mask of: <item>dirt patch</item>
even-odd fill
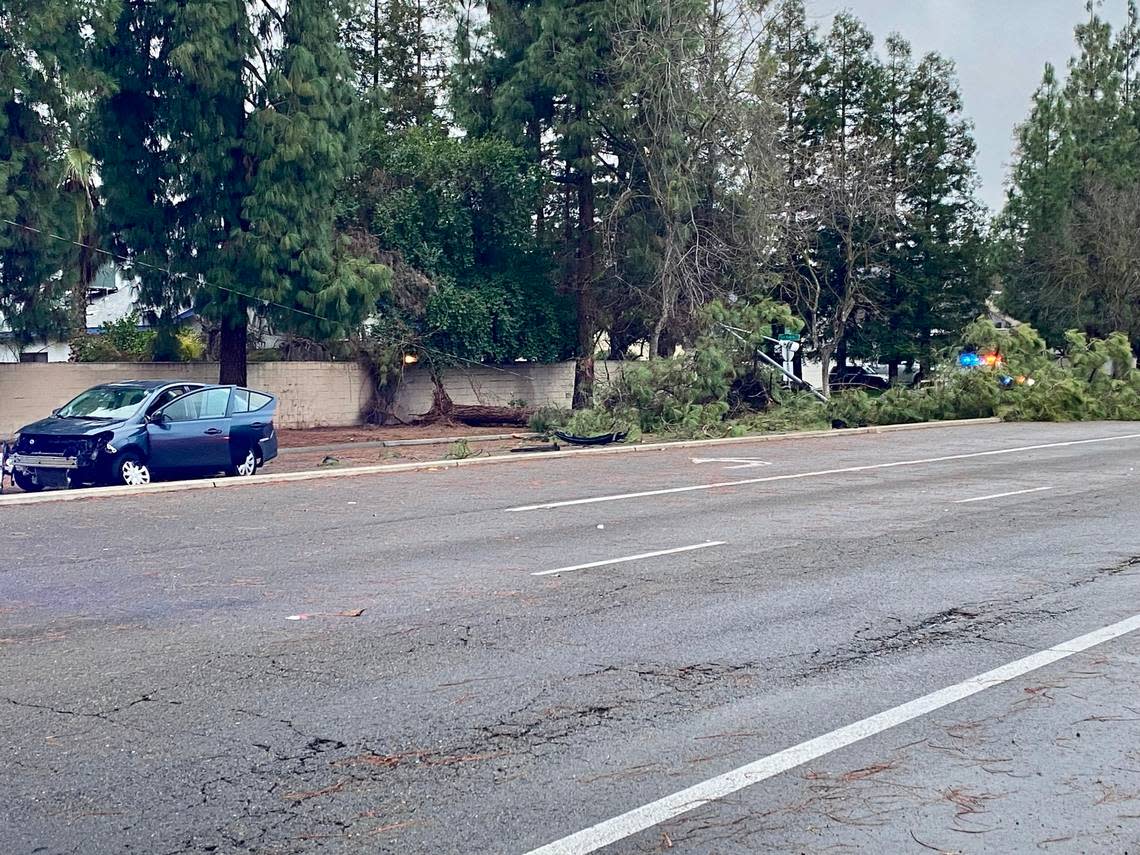
[[[383,464],[393,464],[443,460],[449,458],[450,446],[446,444],[390,448],[371,446],[341,449],[328,452],[297,452],[280,456],[271,462],[263,471],[268,474],[276,473],[308,471],[316,469],[334,469]],[[534,441],[518,440],[480,442],[469,446],[470,456],[494,456],[509,453],[510,449],[523,445],[534,445]]]
[[[295,448],[350,443],[447,437],[500,435],[526,432],[521,429],[494,427],[477,428],[464,425],[435,424],[420,426],[365,426],[278,430],[279,448]]]

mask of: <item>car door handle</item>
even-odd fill
[[[254,422],[252,423],[251,423],[250,427],[255,428],[261,428],[265,426],[262,422]]]
[[[224,432],[218,428],[210,428],[205,431],[205,434],[213,436],[221,435]]]

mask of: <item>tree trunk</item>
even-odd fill
[[[460,405],[454,403],[444,388],[441,375],[433,374],[433,404],[429,411],[414,418],[413,424],[457,423],[472,426],[526,426],[534,411],[525,408],[481,405]]]
[[[581,292],[578,296],[578,341],[572,405],[574,409],[584,409],[592,407],[595,378],[595,362],[592,350],[594,342],[592,320],[583,320],[583,314],[591,310],[588,304],[588,296]]]
[[[538,190],[538,198],[535,213],[535,235],[540,244],[546,239],[546,219],[545,215],[546,195],[546,182],[540,182]],[[542,130],[538,118],[534,118],[528,121],[527,132],[536,162],[542,163]]]
[[[919,361],[920,369],[925,373],[929,374],[933,367],[933,352],[931,334],[928,329],[923,329],[920,334],[919,349]]]
[[[219,383],[223,385],[232,385],[243,386],[247,385],[247,368],[248,324],[243,307],[234,318],[226,318],[221,324],[219,353],[220,369]]]
[[[87,333],[88,288],[95,278],[96,269],[95,252],[91,247],[96,239],[90,232],[83,232],[78,240],[83,245],[79,247],[77,265],[77,278],[72,287],[70,295],[69,324],[72,337],[81,337]]]
[[[578,212],[576,228],[576,269],[575,284],[577,307],[577,353],[573,399],[572,405],[576,409],[589,408],[593,403],[595,373],[594,369],[595,323],[593,297],[595,273],[594,234],[595,208],[595,189],[593,184],[592,169],[579,166],[577,177],[577,196]],[[593,154],[589,141],[579,146],[577,164],[592,164]],[[580,122],[584,119],[585,109],[579,104],[575,111]]]
[[[668,313],[663,311],[657,320],[652,331],[649,343],[649,360],[655,360],[663,356],[662,349],[662,335],[667,321]]]
[[[824,397],[830,397],[830,386],[829,377],[833,346],[821,346],[819,350],[819,355],[821,366],[821,386],[820,390]]]
[[[888,362],[888,379],[891,384],[893,384],[898,380],[900,363],[898,359],[890,359]]]

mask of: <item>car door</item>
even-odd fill
[[[150,449],[150,465],[157,470],[199,470],[214,471],[227,468],[231,465],[229,445],[230,425],[229,412],[230,386],[199,390],[183,396],[160,410],[147,426]]]
[[[146,415],[150,416],[177,399],[191,391],[200,388],[200,385],[179,385],[177,386],[172,386],[160,392],[151,403],[147,406]]]
[[[273,396],[243,388],[234,388],[231,404],[231,445],[234,462],[244,457],[246,450],[251,448],[258,452],[262,461],[267,462],[277,456],[277,440],[274,424],[276,400]]]

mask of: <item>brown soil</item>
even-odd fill
[[[280,430],[278,434],[280,448],[295,448],[336,444],[386,440],[421,439],[443,437],[519,434],[528,433],[524,428],[487,427],[479,428],[459,424],[437,423],[423,426],[368,426],[319,428],[299,430],[294,429]]]

